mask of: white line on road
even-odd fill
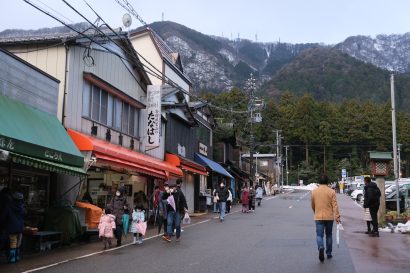
[[[290,208],[288,209],[290,209],[294,206],[292,205],[288,207]]]
[[[128,246],[133,245],[133,243],[123,244],[122,246],[109,249],[95,252],[80,256],[70,259],[65,260],[55,263],[40,267],[21,272],[23,273],[27,273],[34,272],[57,266],[62,264],[81,259],[89,257],[108,252],[117,250]],[[208,220],[204,220],[197,223],[191,224],[187,226],[184,226],[184,228],[190,228],[190,227],[206,223],[212,220],[210,219],[206,219]],[[144,238],[144,242],[145,241],[162,236],[160,235],[155,235],[150,237]],[[239,210],[227,214],[228,216],[235,213],[242,212]],[[272,197],[266,198],[266,200],[270,200],[275,198],[278,196],[274,196]],[[220,217],[218,216],[214,217],[212,219],[216,219]]]
[[[276,196],[265,198],[265,200],[270,200],[278,197],[277,194]]]

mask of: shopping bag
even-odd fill
[[[128,232],[129,222],[129,214],[123,214],[122,218],[123,228],[124,233],[126,236]]]
[[[172,207],[175,212],[176,210],[176,206],[174,198],[171,194],[167,199],[167,203]]]
[[[337,224],[336,233],[336,240],[337,246],[339,249],[340,239],[340,231],[343,230],[344,230],[344,229],[341,223],[339,223]]]
[[[144,236],[146,232],[147,226],[147,222],[139,222],[136,224],[137,230],[137,232],[140,233]]]
[[[189,216],[188,212],[186,212],[183,219],[183,224],[190,224],[191,222],[190,216]]]

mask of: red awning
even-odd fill
[[[139,153],[94,137],[83,134],[74,130],[68,129],[68,133],[80,151],[92,151],[97,160],[97,164],[107,165],[107,167],[112,166],[118,168],[123,168],[127,170],[146,174],[152,176],[164,179],[168,179],[169,175],[179,177],[183,176],[182,170],[167,162]]]
[[[208,173],[205,167],[197,163],[180,156],[168,153],[166,153],[166,161],[173,165],[177,167],[179,167],[183,170],[190,171],[190,172],[199,174],[207,176],[209,174]]]

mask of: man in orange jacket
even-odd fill
[[[319,259],[322,263],[324,260],[324,240],[323,242],[324,232],[326,235],[326,253],[328,259],[332,258],[332,233],[333,223],[335,219],[337,223],[340,223],[340,216],[335,192],[328,186],[329,178],[324,174],[320,176],[319,183],[320,184],[318,188],[312,191],[311,198],[311,203],[312,209],[314,213],[314,218],[316,225],[316,236],[319,253]]]

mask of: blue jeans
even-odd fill
[[[332,236],[333,220],[317,220],[315,221],[316,225],[316,237],[318,248],[318,249],[323,248],[324,248],[324,243],[323,239],[325,233],[326,235],[326,253],[327,255],[331,255],[332,251]]]
[[[169,211],[167,217],[167,235],[170,236],[172,235],[173,231],[173,223],[175,223],[176,233],[176,238],[179,238],[181,234],[181,224],[180,226],[181,220],[180,214],[179,212]]]
[[[214,203],[214,213],[215,213],[219,212],[220,208],[219,202],[215,202],[217,203]]]
[[[220,219],[223,220],[225,216],[226,206],[226,202],[219,202],[220,212]]]

